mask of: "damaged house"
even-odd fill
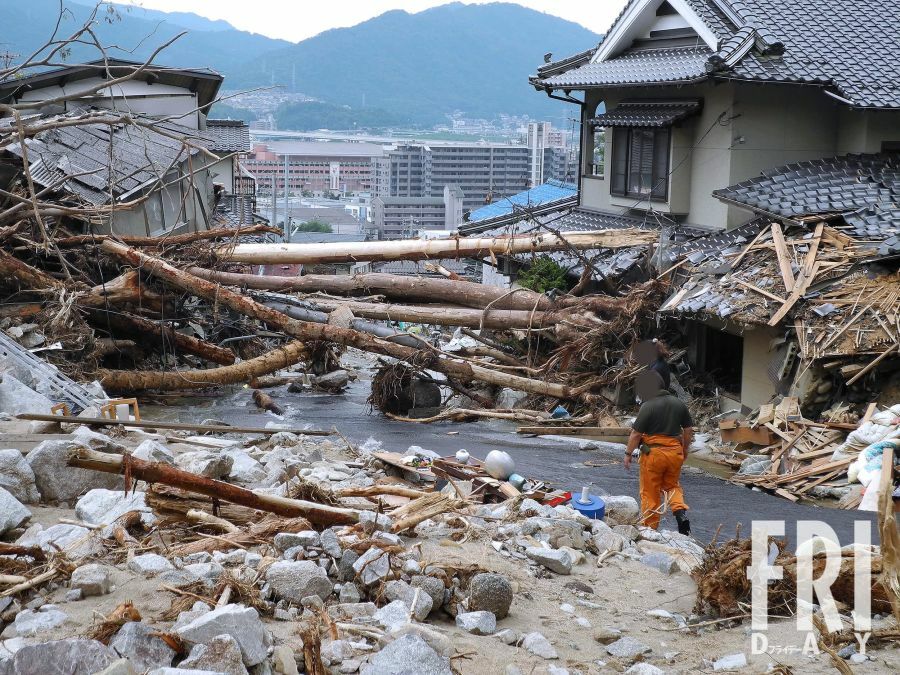
[[[523,221],[521,215],[486,223],[493,228],[535,228],[546,222],[559,231],[628,227],[660,230],[660,245],[593,273],[620,279],[652,254],[656,273],[673,284],[659,315],[684,332],[691,366],[713,375],[723,409],[754,408],[783,393],[798,396],[806,408],[824,405],[836,392],[865,399],[865,385],[897,368],[900,237],[900,73],[895,5],[867,0],[832,0],[814,5],[800,0],[631,0],[598,47],[543,65],[530,80],[539,91],[580,106],[582,126],[578,203],[549,203]]]
[[[19,180],[23,161],[27,157],[30,177],[41,194],[66,208],[66,214],[85,231],[147,236],[208,230],[225,216],[237,212],[240,222],[253,222],[255,184],[239,166],[238,155],[249,151],[249,130],[243,122],[206,119],[224,78],[210,70],[187,70],[120,60],[96,61],[0,81],[0,103],[17,104],[27,133],[23,146],[14,117],[0,118],[0,151],[6,158],[5,180]]]

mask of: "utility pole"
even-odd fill
[[[284,212],[285,214],[284,219],[283,238],[285,242],[291,242],[291,229],[289,213],[289,204],[288,197],[289,193],[288,178],[289,173],[288,168],[288,154],[284,154]]]

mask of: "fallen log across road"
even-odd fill
[[[69,466],[109,473],[128,475],[133,480],[138,480],[153,484],[162,484],[247,507],[290,517],[302,516],[315,524],[328,526],[342,524],[353,524],[359,521],[359,511],[301,500],[260,493],[182,470],[168,464],[147,462],[128,455],[119,455],[99,452],[83,447],[72,449],[67,462]]]
[[[431,369],[463,382],[475,380],[530,393],[540,394],[559,399],[570,399],[577,395],[576,391],[565,385],[526,378],[493,370],[489,368],[443,357],[429,348],[418,349],[389,342],[358,331],[332,325],[311,323],[293,319],[254,300],[178,269],[161,259],[107,239],[101,246],[103,251],[176,288],[225,306],[240,314],[262,321],[270,326],[300,340],[332,342],[383,355],[414,364],[421,368]]]
[[[607,248],[626,248],[655,243],[659,236],[654,232],[632,229],[565,232],[562,236],[546,233],[492,237],[467,237],[443,239],[354,242],[335,244],[308,244],[286,243],[244,244],[216,247],[215,254],[220,261],[260,264],[319,264],[375,261],[420,260],[468,257],[473,258],[530,253]]]

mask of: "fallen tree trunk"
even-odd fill
[[[132,479],[154,484],[163,484],[251,508],[290,517],[301,516],[318,525],[355,524],[359,519],[359,511],[272,495],[262,494],[221,481],[194,474],[164,463],[152,463],[137,459],[130,455],[117,455],[95,451],[84,447],[73,448],[68,459],[69,466],[108,473],[129,475]]]
[[[253,392],[252,397],[255,404],[261,409],[266,410],[275,414],[280,415],[284,414],[284,410],[277,404],[271,396],[256,388]]]
[[[120,391],[125,390],[129,391],[150,389],[157,390],[176,390],[197,389],[211,386],[247,382],[261,375],[268,374],[295,364],[304,358],[306,354],[305,346],[301,342],[295,341],[278,348],[262,356],[232,365],[202,370],[174,371],[145,371],[99,370],[99,379],[104,387]]]
[[[165,325],[136,315],[118,312],[103,312],[98,310],[91,313],[94,325],[100,328],[110,328],[130,334],[149,347],[158,349],[161,341],[173,350],[195,355],[214,363],[227,366],[235,363],[235,354],[230,350],[192,336],[183,334]]]
[[[160,259],[115,242],[107,241],[101,245],[104,251],[182,290],[224,305],[237,312],[265,322],[271,327],[302,340],[332,342],[414,363],[419,367],[434,370],[463,381],[478,380],[499,386],[563,399],[572,398],[574,392],[564,385],[535,380],[499,372],[484,367],[440,357],[429,349],[418,349],[389,342],[355,330],[329,325],[298,321],[244,296],[179,270]]]
[[[539,311],[552,309],[553,304],[547,296],[524,288],[510,290],[472,282],[424,277],[411,277],[379,273],[368,273],[351,276],[336,275],[268,276],[223,272],[197,267],[191,267],[185,270],[196,276],[225,285],[251,289],[284,292],[323,292],[340,295],[367,295],[378,294],[390,299],[408,302],[442,302],[482,309],[489,306],[493,309]]]
[[[92,244],[99,244],[106,240],[119,241],[131,246],[142,247],[153,247],[182,245],[206,240],[230,238],[241,235],[267,233],[282,234],[280,229],[267,225],[258,224],[239,228],[220,228],[177,235],[166,235],[158,237],[152,237],[117,235],[79,235],[61,238],[54,240],[56,245],[63,248],[72,248]]]
[[[215,249],[215,255],[222,261],[263,264],[311,264],[348,263],[370,261],[418,260],[468,257],[477,258],[501,255],[604,248],[625,248],[653,243],[658,239],[657,233],[641,230],[623,229],[580,232],[568,232],[561,236],[549,233],[492,237],[468,237],[430,240],[408,240],[322,244],[274,243],[268,244],[239,244],[235,246],[222,246]]]

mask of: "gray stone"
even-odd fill
[[[349,548],[344,550],[337,564],[337,569],[338,579],[345,581],[352,581],[356,575],[355,564],[360,557],[356,552]]]
[[[352,567],[364,585],[369,586],[379,582],[389,575],[390,569],[389,554],[377,547],[371,547],[353,563]]]
[[[237,565],[244,564],[248,554],[247,550],[239,549],[235,549],[227,552],[219,551],[213,551],[213,560],[217,563],[223,565]]]
[[[228,675],[249,675],[244,664],[241,651],[237,641],[231,635],[219,635],[203,644],[197,644],[192,648],[188,657],[180,663],[178,667],[219,672]]]
[[[361,595],[356,585],[350,582],[348,582],[343,584],[339,593],[339,601],[342,603],[357,603],[361,600]]]
[[[273,650],[272,659],[275,672],[281,675],[299,675],[294,653],[292,649],[285,645],[278,645]]]
[[[28,528],[15,543],[24,546],[40,546],[44,551],[55,553],[61,550],[71,559],[75,560],[104,552],[104,548],[89,529],[80,526],[64,524],[57,524],[45,529],[39,524],[34,524]]]
[[[376,606],[370,602],[358,602],[356,603],[344,603],[329,605],[327,609],[329,616],[333,619],[345,618],[354,619],[362,619],[374,617],[376,613]]]
[[[330,529],[326,529],[320,535],[320,544],[326,554],[331,557],[336,559],[340,559],[342,555],[342,550],[336,533]]]
[[[471,612],[458,613],[455,618],[456,626],[469,633],[476,635],[489,635],[494,633],[496,629],[496,617],[490,611],[469,611]]]
[[[470,582],[468,601],[468,607],[470,611],[478,611],[482,610],[490,612],[498,619],[506,618],[513,599],[513,591],[512,586],[507,578],[499,574],[487,573],[481,573],[473,576]]]
[[[455,652],[453,639],[426,624],[413,622],[396,626],[388,631],[388,637],[395,639],[407,634],[413,634],[420,637],[440,655],[446,657],[452,656]]]
[[[134,458],[153,463],[163,463],[173,465],[175,464],[175,457],[171,450],[164,445],[152,439],[147,439],[137,446],[131,453]]]
[[[353,649],[349,642],[345,640],[338,639],[327,642],[322,645],[320,654],[325,665],[328,666],[339,663],[353,655]]]
[[[656,569],[662,573],[667,575],[671,575],[679,569],[677,561],[669,554],[662,552],[649,552],[640,557],[640,562],[645,565]]]
[[[303,531],[296,533],[279,533],[274,536],[274,544],[277,550],[284,551],[297,546],[304,547],[315,547],[319,546],[320,538],[317,532],[311,530],[309,531]]]
[[[245,666],[252,666],[263,661],[267,655],[267,638],[265,628],[255,609],[235,604],[229,604],[205,613],[176,631],[179,636],[190,644],[200,644],[208,642],[217,636],[225,634],[232,636],[238,642]]]
[[[607,645],[606,650],[609,655],[629,662],[634,660],[641,656],[649,653],[652,651],[650,647],[629,636],[623,636],[623,637]]]
[[[340,369],[316,377],[314,381],[315,386],[330,391],[338,391],[346,387],[349,382],[349,374],[346,370]]]
[[[279,561],[271,565],[266,572],[266,580],[277,597],[282,598],[290,602],[298,603],[305,597],[312,595],[317,595],[323,600],[327,599],[332,593],[332,585],[325,570],[312,561]]]
[[[26,609],[20,612],[16,615],[14,623],[16,634],[20,637],[29,637],[47,631],[51,630],[63,624],[69,618],[65,613],[57,609],[52,605],[46,605],[36,610]]]
[[[548,569],[558,574],[567,575],[571,573],[573,562],[571,556],[567,551],[552,549],[547,549],[540,547],[529,547],[524,551],[528,558]]]
[[[40,494],[36,486],[34,474],[30,466],[18,449],[2,449],[0,453],[0,487],[4,488],[17,499],[24,503],[37,503],[40,499]]]
[[[210,451],[198,451],[179,454],[175,461],[179,468],[189,472],[215,479],[221,479],[229,476],[233,463],[233,458],[224,452]]]
[[[612,551],[617,552],[621,551],[625,548],[627,541],[622,535],[616,532],[609,530],[610,531],[600,533],[593,535],[593,541],[598,553],[602,554],[607,551]]]
[[[189,624],[199,617],[211,611],[213,609],[209,605],[201,601],[197,601],[193,605],[191,609],[186,611],[180,612],[171,630],[176,631],[180,628]]]
[[[97,596],[104,595],[110,592],[111,584],[110,570],[106,566],[94,563],[90,563],[76,568],[72,573],[70,581],[70,587],[80,591],[84,597]]]
[[[151,509],[146,503],[146,496],[144,492],[130,492],[126,494],[123,490],[92,489],[80,498],[76,504],[76,516],[81,520],[87,523],[97,525],[108,525],[114,523],[119,517],[131,511],[138,511],[141,515],[141,522],[146,526],[151,526],[156,522],[156,518]]]
[[[154,633],[158,633],[159,629],[151,627],[141,622],[131,622],[124,624],[110,641],[109,646],[120,656],[128,659],[140,672],[157,667],[171,666],[176,652]]]
[[[665,671],[651,664],[642,662],[634,664],[625,671],[626,675],[665,675]]]
[[[67,466],[69,451],[78,445],[70,441],[48,440],[37,445],[27,454],[26,459],[34,474],[37,487],[44,502],[61,502],[74,500],[92,488],[105,488],[112,489],[121,488],[122,482],[121,476]]]
[[[611,495],[603,498],[605,503],[605,515],[607,523],[611,525],[620,524],[632,524],[637,522],[640,511],[638,503],[633,497],[625,495],[615,496]]]
[[[511,629],[505,629],[495,633],[494,637],[500,639],[504,644],[513,645],[519,641],[520,637],[519,633]]]
[[[415,606],[412,613],[415,618],[420,621],[424,621],[432,610],[433,604],[432,598],[426,593],[422,591],[417,591],[403,580],[390,580],[384,586],[384,596],[388,601],[401,600],[405,603],[407,607],[412,607],[415,598]]]
[[[553,646],[545,636],[538,632],[533,632],[525,635],[522,641],[522,645],[526,650],[535,655],[545,659],[550,660],[558,658],[558,654]]]
[[[419,588],[432,599],[432,613],[442,606],[444,598],[445,585],[440,579],[430,576],[418,575],[411,578],[410,585],[414,588]]]
[[[85,446],[93,450],[116,454],[123,454],[126,450],[125,446],[106,435],[92,430],[85,426],[79,425],[72,434],[72,439],[80,445]]]
[[[148,671],[145,675],[222,675],[222,673],[215,671],[191,669],[187,669],[179,667],[161,667]]]
[[[389,516],[371,511],[361,511],[359,518],[359,522],[365,532],[369,534],[376,531],[390,532],[393,524],[392,520]]]
[[[218,562],[205,562],[203,563],[197,563],[186,565],[183,570],[199,578],[207,580],[214,583],[225,570]]]
[[[257,483],[266,479],[267,472],[264,466],[246,452],[242,450],[229,450],[225,451],[232,461],[232,465],[228,476],[229,480],[240,483],[249,484]]]
[[[371,659],[369,668],[365,671],[367,675],[452,675],[449,659],[442,657],[421,637],[412,633],[408,633],[398,638],[386,646]]]
[[[63,602],[74,602],[82,600],[84,596],[81,589],[71,589],[65,592],[63,599]]]
[[[7,370],[0,379],[0,410],[11,415],[16,415],[22,413],[41,413],[46,414],[54,403],[45,396],[33,390]],[[26,379],[27,373],[16,372],[21,377]]]
[[[160,585],[164,585],[171,586],[175,588],[184,588],[198,582],[204,582],[206,586],[211,586],[211,582],[203,579],[192,573],[185,570],[174,569],[165,571],[159,574],[158,579]]]
[[[31,518],[31,513],[16,497],[0,486],[0,536],[8,531],[19,527]]]
[[[0,671],[5,675],[94,675],[118,659],[114,651],[96,640],[71,638],[24,646],[16,652],[12,659],[0,663]]]
[[[382,626],[389,630],[397,626],[402,626],[409,622],[409,607],[403,600],[394,600],[376,611],[373,618]]]
[[[158,554],[150,553],[139,555],[134,557],[128,564],[129,569],[135,573],[150,577],[156,575],[165,571],[174,569],[173,565],[165,558]]]
[[[94,675],[138,675],[137,672],[128,660],[123,658],[115,661],[101,671]]]

